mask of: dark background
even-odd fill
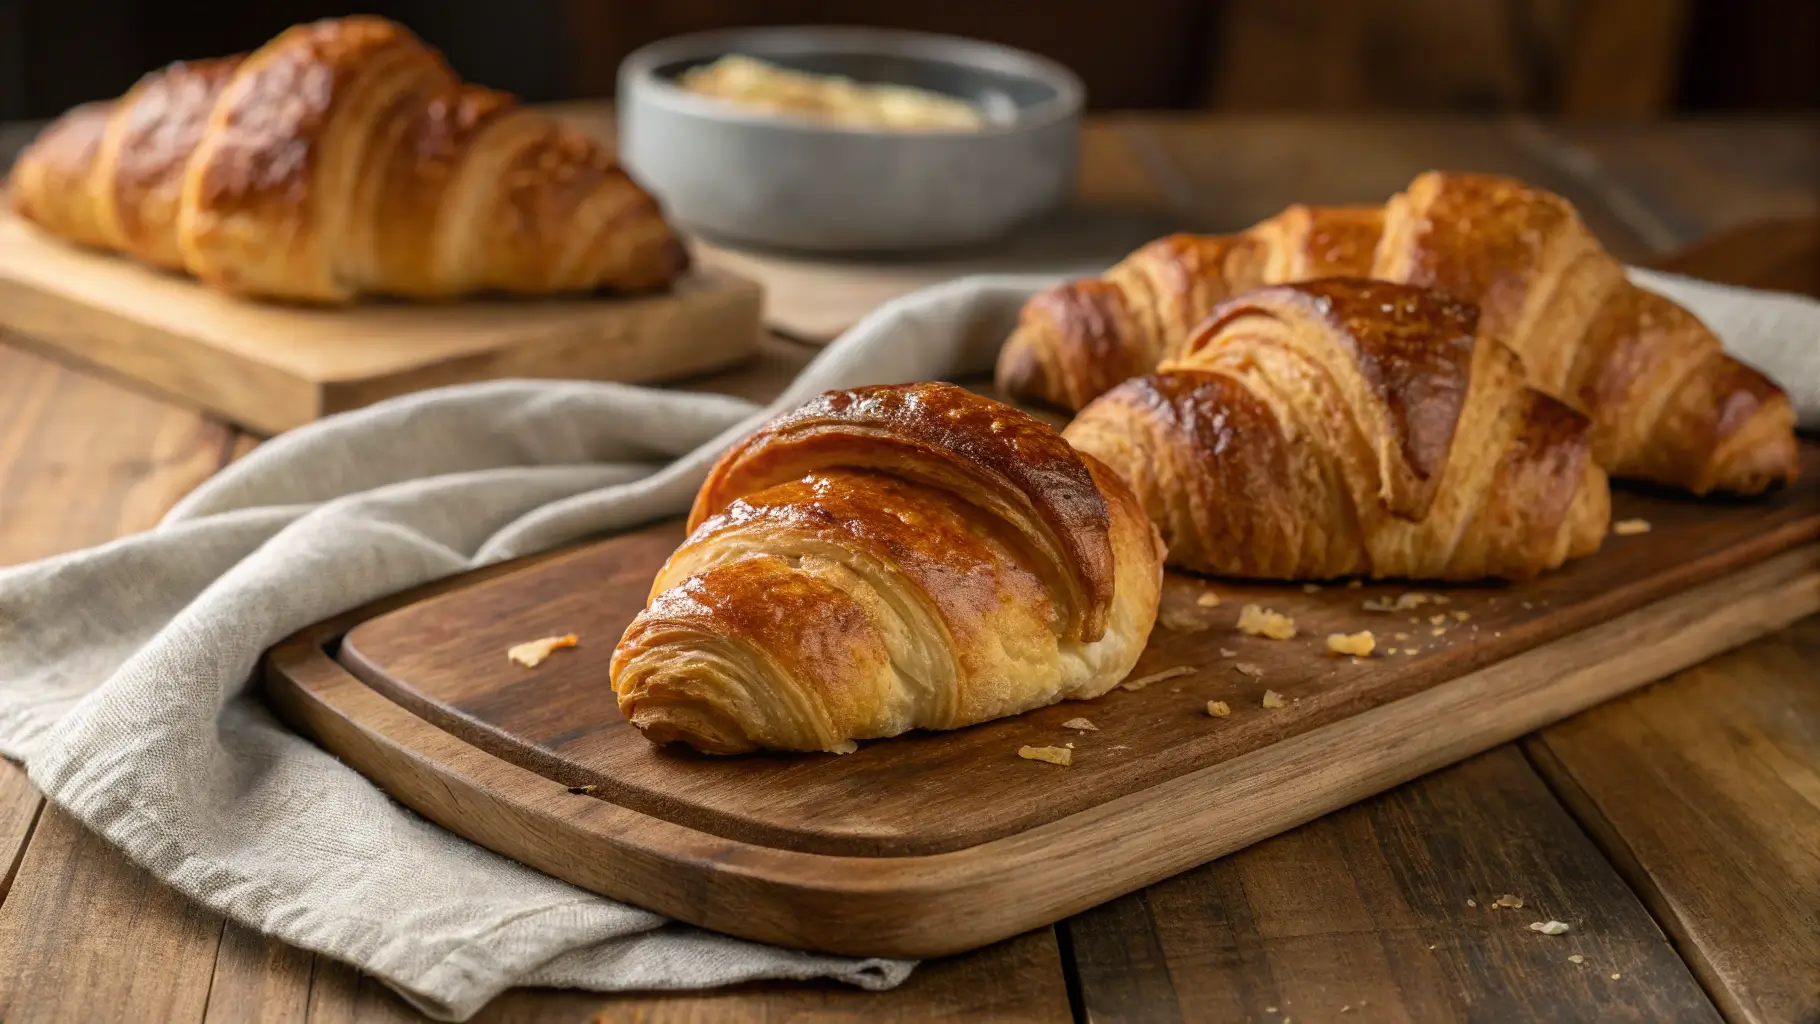
[[[743,24],[836,23],[910,27],[1006,42],[1058,58],[1084,76],[1095,109],[1163,108],[1244,111],[1507,111],[1576,116],[1651,116],[1710,111],[1820,110],[1820,0],[901,0],[541,0],[513,3],[476,0],[379,0],[357,5],[287,0],[0,0],[0,119],[49,117],[79,102],[119,94],[141,73],[173,60],[249,50],[291,23],[362,10],[394,17],[446,51],[463,77],[539,100],[608,96],[618,60],[637,45],[681,32]]]

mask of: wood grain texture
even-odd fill
[[[1731,1021],[1771,1022],[1820,1019],[1820,617],[1812,619],[1547,730],[1527,744],[1537,764],[1669,931],[1706,987]]]
[[[1762,502],[1737,504],[1717,515],[1712,505],[1663,496],[1620,494],[1613,519],[1647,519],[1655,529],[1642,538],[1610,538],[1600,554],[1518,587],[1449,588],[1450,603],[1385,614],[1364,607],[1428,588],[1392,584],[1306,593],[1299,585],[1250,585],[1171,574],[1166,585],[1161,623],[1132,678],[1189,665],[1196,673],[1147,690],[1064,704],[950,733],[921,733],[870,744],[847,756],[754,755],[731,760],[657,749],[623,721],[604,683],[613,645],[643,604],[650,580],[681,536],[674,526],[627,535],[553,561],[363,623],[348,634],[338,656],[357,676],[439,727],[567,786],[593,786],[602,799],[716,835],[796,851],[840,856],[925,855],[963,849],[1030,829],[1398,699],[1568,635],[1820,533],[1820,446],[1809,452],[1809,482]],[[1302,634],[1288,643],[1242,635],[1234,625],[1241,606],[1254,603],[1294,616]],[[525,640],[573,632],[583,643],[531,672],[509,662],[502,652]],[[1326,635],[1362,629],[1379,634],[1382,648],[1420,652],[1377,656],[1358,664],[1325,652]],[[1078,746],[1066,786],[1014,755],[1019,746],[1067,742]],[[1236,711],[1215,728],[1203,709],[1208,699],[1226,699]],[[1287,697],[1294,706],[1270,713],[1257,706],[1267,687]],[[1077,737],[1060,723],[1085,713],[1100,731]],[[1195,603],[1210,588],[1222,599],[1213,609]],[[1236,671],[1239,662],[1261,667],[1261,679]]]
[[[757,285],[723,272],[695,272],[664,294],[647,297],[468,301],[453,303],[374,302],[338,310],[240,300],[117,257],[82,251],[43,235],[8,212],[0,212],[0,327],[54,354],[96,365],[256,429],[274,432],[396,395],[440,385],[519,376],[642,381],[679,378],[750,356],[756,343],[760,296]]]
[[[165,886],[59,808],[46,807],[9,896],[0,907],[0,1018],[8,1021],[133,1022],[152,1020],[201,1020],[206,1003],[223,919]]]
[[[1503,747],[1072,918],[1065,925],[1075,957],[1087,1020],[1269,1020],[1275,1014],[1298,1021],[1563,1020],[1718,1021],[1718,1015],[1650,916],[1513,747]],[[1527,926],[1552,919],[1571,925],[1566,935],[1545,936]],[[1522,898],[1521,909],[1494,905],[1505,894]]]
[[[1667,228],[1669,244],[1688,244],[1717,232],[1727,232],[1755,221],[1813,217],[1820,212],[1820,117],[1783,115],[1772,118],[1692,120],[1667,124],[1636,122],[1567,122],[1546,128],[1571,163],[1621,186],[1622,192]]]
[[[4,906],[43,804],[42,799],[27,778],[23,768],[0,757],[0,906]]]
[[[306,1024],[314,955],[227,920],[224,925],[216,955],[203,1022],[211,1024]]]
[[[38,356],[0,345],[0,565],[24,562],[102,542],[152,527],[175,500],[219,468],[233,432],[193,413],[132,392],[112,382],[76,372]]]

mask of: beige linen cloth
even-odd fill
[[[552,985],[604,990],[697,988],[760,978],[830,978],[878,990],[907,978],[912,962],[846,958],[768,947],[694,929],[572,887],[459,839],[396,804],[346,765],[282,727],[247,689],[260,652],[297,629],[385,595],[479,566],[682,512],[717,454],[769,415],[829,388],[965,376],[987,371],[1023,300],[1055,277],[964,278],[887,304],[829,348],[768,408],[716,396],[595,383],[507,381],[420,393],[299,429],[271,441],[189,494],[156,529],[92,549],[0,571],[0,752],[22,761],[45,794],[169,884],[240,923],[371,972],[432,1016],[462,1020],[510,985]],[[1639,280],[1692,306],[1740,356],[1771,373],[1796,396],[1804,425],[1820,424],[1820,303],[1640,273]]]

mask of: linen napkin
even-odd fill
[[[156,529],[99,547],[0,571],[0,752],[23,761],[43,793],[184,894],[246,925],[373,973],[431,1016],[460,1021],[510,985],[554,985],[602,990],[699,988],[761,978],[831,978],[877,990],[901,983],[912,962],[843,958],[764,946],[667,922],[657,915],[582,891],[459,839],[392,802],[359,774],[280,725],[246,689],[260,652],[298,629],[361,604],[454,573],[684,511],[717,454],[767,417],[829,388],[968,376],[988,370],[1024,299],[1055,277],[998,276],[960,279],[887,303],[828,348],[767,408],[723,397],[598,383],[505,381],[424,392],[325,420],[271,440],[182,500]],[[1820,303],[1646,274],[1638,279],[1685,302],[1717,329],[1738,354],[1774,375],[1799,398],[1803,424],[1820,426]]]

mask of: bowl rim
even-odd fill
[[[1085,88],[1080,78],[1060,62],[1007,45],[963,37],[901,29],[860,26],[799,25],[718,29],[673,36],[642,46],[623,59],[617,72],[624,93],[637,86],[641,99],[678,112],[717,120],[763,125],[797,133],[886,138],[976,138],[1022,134],[1076,119],[1084,106]],[[896,129],[838,125],[808,117],[749,110],[719,98],[697,94],[656,73],[657,68],[685,59],[714,57],[737,51],[737,43],[757,40],[796,42],[804,52],[907,56],[961,65],[1040,82],[1054,89],[1056,96],[1020,110],[1010,122],[969,129]],[[622,94],[620,104],[631,98]]]

